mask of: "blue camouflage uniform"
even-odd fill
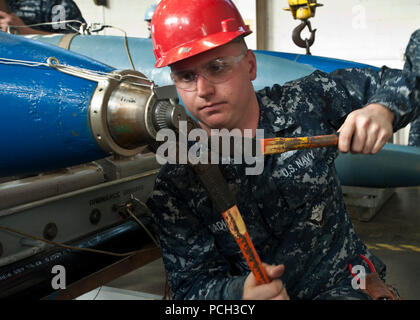
[[[420,56],[414,54],[415,50],[420,46],[420,30],[419,28],[411,37],[407,48],[406,61],[404,66],[404,70],[415,72],[420,75]],[[415,119],[410,125],[409,140],[408,145],[413,146],[420,147],[420,118]]]
[[[409,136],[408,145],[418,147],[420,147],[420,118],[417,118],[417,119],[410,123],[410,127]]]
[[[63,14],[64,19],[60,19],[61,21],[66,20],[77,20],[83,23],[86,23],[78,7],[73,0],[6,0],[10,12],[18,16],[26,25],[30,25],[45,22],[49,22],[58,21],[53,19],[53,8],[57,5],[62,5],[65,12],[58,11],[54,13],[59,13]],[[43,26],[37,26],[31,28],[53,33],[71,33],[75,31],[70,28],[55,28],[51,25],[45,25]],[[68,23],[78,30],[81,25],[78,23]]]
[[[291,299],[369,299],[361,290],[353,290],[348,265],[364,265],[368,273],[368,267],[360,257],[361,253],[372,261],[381,277],[385,277],[386,266],[366,248],[355,232],[346,210],[340,185],[334,164],[334,160],[338,153],[336,148],[324,148],[286,152],[282,154],[265,156],[264,169],[262,175],[245,175],[246,165],[221,164],[220,168],[228,183],[237,187],[236,198],[237,204],[261,260],[269,264],[285,264],[285,274],[281,277]],[[154,219],[157,234],[174,299],[242,299],[244,279],[249,275],[249,269],[237,245],[220,214],[214,208],[203,188],[188,165],[167,165],[163,166],[157,177],[154,190],[147,202]],[[264,137],[288,137],[330,134],[336,132],[350,112],[371,103],[380,103],[391,109],[395,115],[393,126],[394,130],[405,126],[417,115],[420,98],[410,94],[416,84],[411,73],[384,67],[379,71],[364,69],[338,70],[330,74],[318,70],[308,76],[285,84],[266,88],[256,93],[260,108],[259,129],[264,129]]]

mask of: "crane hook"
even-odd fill
[[[310,21],[306,20],[302,20],[301,24],[296,27],[293,31],[292,36],[293,42],[298,46],[302,48],[306,48],[306,54],[311,55],[309,47],[312,46],[315,40],[315,35],[316,29],[312,29]],[[302,39],[301,34],[305,27],[308,27],[310,34],[311,34],[309,39]]]

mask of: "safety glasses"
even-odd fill
[[[238,56],[230,56],[220,57],[209,62],[203,65],[196,70],[191,70],[187,69],[181,70],[175,70],[171,72],[171,77],[176,87],[186,91],[197,91],[197,79],[199,75],[201,76],[211,83],[216,84],[222,83],[229,80],[233,75],[237,65],[246,55],[247,51]]]

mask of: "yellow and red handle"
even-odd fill
[[[338,134],[332,134],[330,135],[325,135],[304,137],[282,138],[270,138],[261,140],[261,149],[262,154],[266,155],[271,154],[276,154],[286,152],[292,150],[297,150],[322,147],[337,146],[338,144]]]
[[[269,283],[270,280],[255,249],[247,231],[246,226],[236,205],[222,213],[222,215],[228,227],[230,232],[235,239],[251,271],[254,275],[256,279],[258,284],[262,284]]]

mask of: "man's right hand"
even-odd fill
[[[6,32],[9,26],[25,26],[25,25],[22,20],[18,17],[16,15],[7,13],[2,11],[0,11],[0,30]]]
[[[283,264],[275,266],[263,263],[263,267],[264,267],[268,276],[271,280],[271,282],[267,284],[258,284],[254,275],[251,272],[246,279],[244,285],[243,300],[290,300],[283,282],[279,279],[284,272],[285,268]]]

